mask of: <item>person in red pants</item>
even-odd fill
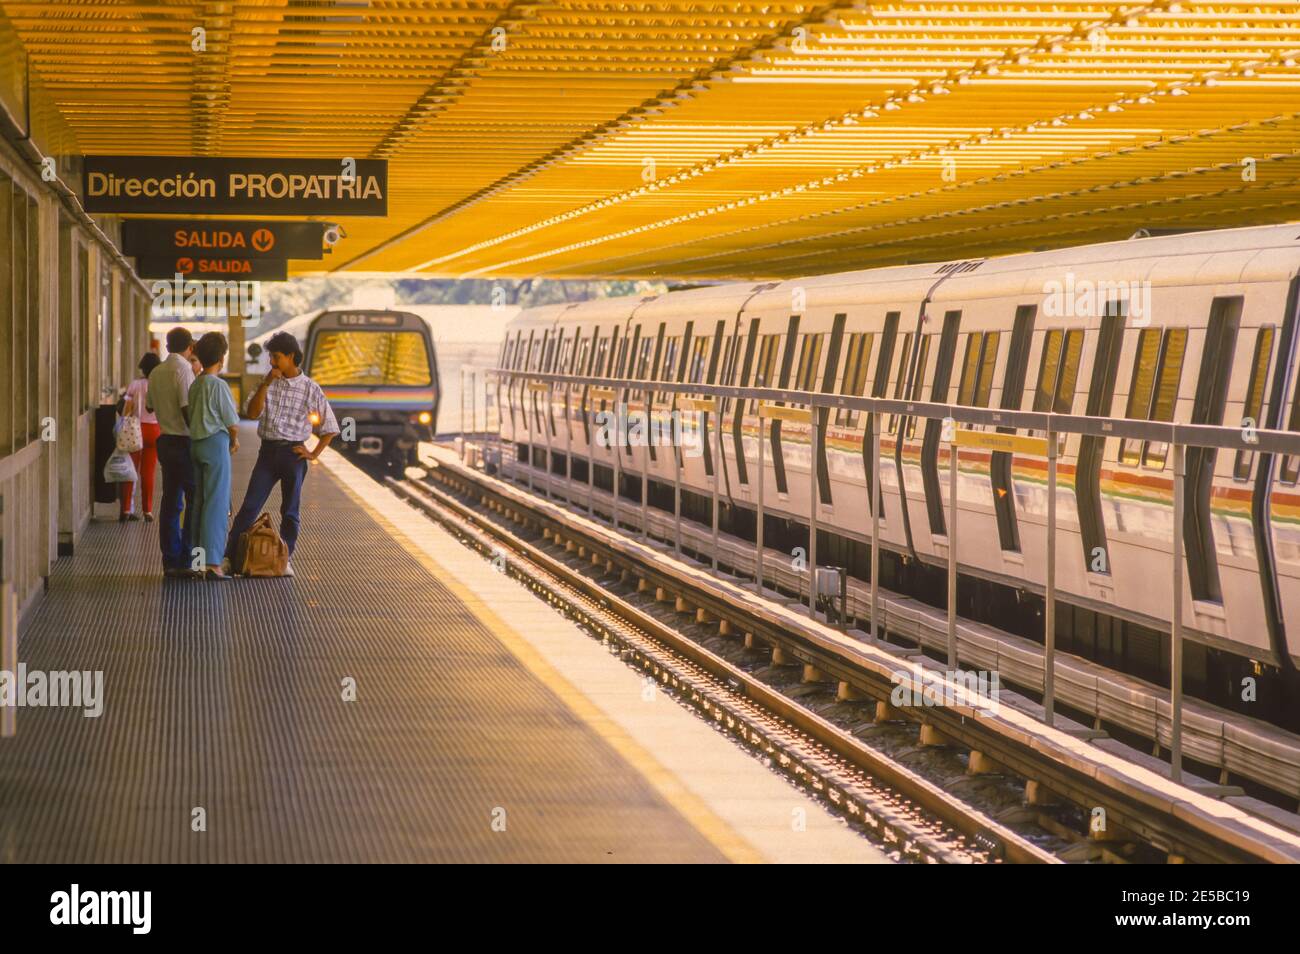
[[[155,473],[157,468],[157,439],[160,433],[160,426],[155,415],[148,408],[146,402],[149,373],[162,362],[157,354],[151,351],[142,356],[138,366],[142,376],[135,378],[126,390],[124,397],[123,416],[134,416],[140,418],[143,443],[142,450],[130,454],[140,480],[142,494],[142,508],[146,522],[153,522],[152,505]],[[134,484],[128,482],[120,484],[120,522],[138,519],[132,508]]]

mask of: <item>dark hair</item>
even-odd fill
[[[199,339],[195,348],[195,354],[204,368],[214,365],[227,354],[228,346],[225,336],[218,332],[207,332]]]
[[[169,353],[181,353],[188,349],[193,342],[193,338],[190,332],[185,328],[179,326],[170,330],[166,336],[166,343]]]
[[[151,372],[162,362],[160,358],[154,351],[149,351],[144,354],[138,363],[138,367],[145,377],[148,377]]]
[[[266,342],[266,350],[269,351],[292,356],[296,366],[302,364],[303,355],[296,337],[291,333],[282,331],[275,334]]]

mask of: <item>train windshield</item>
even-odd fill
[[[427,386],[432,383],[430,361],[424,336],[415,331],[328,330],[320,333],[312,358],[311,376],[321,386],[340,385]]]

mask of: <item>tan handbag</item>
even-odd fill
[[[235,572],[254,577],[278,577],[286,575],[288,560],[288,547],[274,528],[269,514],[263,512],[248,530],[241,535],[236,548],[236,558],[233,565]]]

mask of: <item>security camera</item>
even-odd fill
[[[326,247],[332,247],[341,239],[346,237],[346,233],[340,225],[331,225],[323,232],[323,240]]]

